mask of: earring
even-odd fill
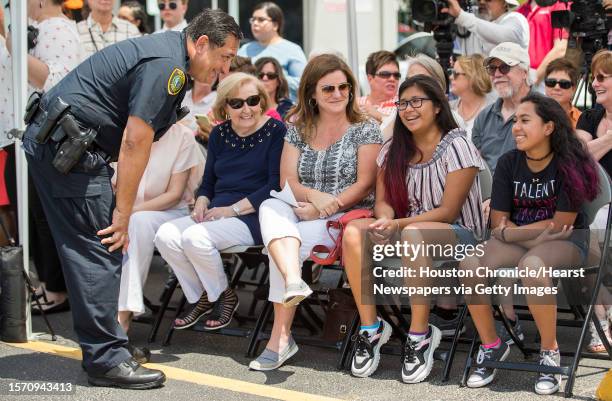
[[[317,105],[316,99],[312,98],[310,98],[308,102],[309,105],[313,108],[315,108]]]
[[[353,94],[351,91],[349,94],[349,102],[353,100]]]

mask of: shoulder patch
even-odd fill
[[[184,86],[186,79],[185,73],[179,68],[174,68],[174,69],[168,80],[167,85],[167,90],[170,95],[175,96],[181,91]]]

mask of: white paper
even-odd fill
[[[283,201],[293,207],[298,207],[298,204],[292,191],[290,186],[286,180],[284,187],[280,192],[273,190],[270,191],[270,195],[275,198]]]

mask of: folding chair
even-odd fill
[[[444,360],[445,364],[443,374],[443,382],[447,381],[449,376],[457,347],[461,337],[461,331],[468,311],[466,306],[464,305],[459,308],[459,324],[453,335],[449,351],[436,350],[435,355],[436,359]],[[390,313],[383,305],[377,306],[377,311],[383,319],[387,321],[391,326],[395,335],[403,342],[406,340],[406,333],[410,323],[404,318],[404,312],[401,307],[394,305],[388,305],[391,311]],[[356,314],[349,333],[342,345],[340,358],[338,364],[338,370],[345,369],[352,351],[351,337],[357,333],[359,325],[359,316]],[[491,198],[493,176],[485,163],[485,169],[479,172],[477,178],[483,200]],[[386,258],[378,264],[390,268],[396,268],[401,267],[403,263],[400,258]],[[439,267],[445,263],[455,261],[451,259],[434,261],[434,266]],[[384,348],[388,349],[391,347],[387,346]],[[398,320],[396,324],[394,320]]]
[[[486,361],[480,364],[474,362],[473,358],[476,348],[478,333],[474,335],[465,365],[460,385],[465,387],[470,367],[484,367],[496,369],[518,370],[549,374],[559,374],[567,376],[564,394],[566,398],[571,397],[577,368],[582,354],[582,347],[585,340],[589,322],[592,320],[605,346],[609,356],[612,360],[612,350],[604,335],[598,320],[593,315],[594,308],[602,285],[602,281],[606,267],[608,249],[610,242],[612,219],[612,207],[608,212],[604,243],[598,266],[588,268],[590,272],[597,275],[587,312],[583,315],[584,319],[580,325],[581,331],[575,352],[562,352],[562,356],[572,356],[571,364],[557,367],[546,366],[527,362]],[[597,213],[603,206],[612,204],[612,196],[610,179],[604,169],[598,163],[598,169],[600,192],[596,199],[583,207],[588,226],[592,223]],[[513,333],[508,324],[509,333]],[[508,322],[504,320],[504,325]]]
[[[308,298],[299,304],[296,312],[295,323],[301,323],[310,332],[310,336],[303,336],[294,334],[293,337],[297,343],[342,350],[344,342],[330,342],[314,337],[321,329],[324,323],[315,312],[311,306],[326,306],[327,304],[325,297],[328,288],[313,288],[313,294]],[[269,339],[269,334],[264,331],[269,322],[273,312],[273,303],[266,299],[264,307],[260,313],[255,326],[250,336],[246,356],[249,357],[254,357],[257,353],[260,343],[265,340]],[[313,262],[307,259],[302,266],[302,277],[306,283],[312,284],[312,270]],[[337,283],[336,288],[342,288],[345,281],[343,273]],[[324,267],[327,270],[333,269],[338,270],[343,270],[338,266],[332,265]],[[347,327],[347,336],[350,335]]]
[[[246,285],[263,286],[267,279],[267,268],[263,273],[258,281],[251,281],[243,280],[242,276],[247,269],[257,269],[261,263],[267,264],[267,255],[261,254],[262,246],[235,246],[219,251],[223,255],[234,255],[240,258],[240,264],[237,266],[229,280],[229,288],[235,288],[242,284]],[[151,331],[149,337],[149,342],[155,341],[156,335],[166,312],[169,308],[169,303],[179,285],[178,279],[172,273],[165,285],[163,292],[160,298],[162,303],[157,314]],[[214,332],[229,335],[248,336],[251,332],[233,328],[223,328]],[[186,299],[183,295],[176,308],[175,319],[180,315],[186,303]],[[164,337],[163,345],[168,345],[174,332],[173,322]],[[198,331],[198,325],[194,325],[193,329]],[[239,320],[243,319],[239,316],[235,316]],[[253,302],[258,302],[255,298]]]

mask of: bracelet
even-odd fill
[[[400,232],[400,228],[399,221],[395,220],[397,227],[397,232]]]
[[[504,233],[507,227],[508,226],[504,226],[501,230],[500,235],[501,239],[503,242],[507,242],[505,237],[505,233]]]

